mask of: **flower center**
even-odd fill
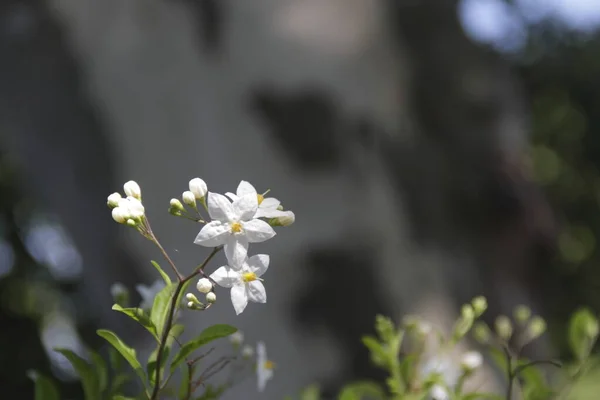
[[[246,272],[242,274],[242,280],[246,283],[248,283],[254,281],[258,279],[255,273],[253,272]]]
[[[242,226],[239,222],[235,222],[231,224],[231,229],[232,233],[240,233],[242,230]]]
[[[264,362],[264,369],[269,370],[273,370],[275,368],[275,364],[272,361],[268,360]]]
[[[258,203],[259,205],[263,202],[264,198],[264,196],[260,194],[257,194]]]

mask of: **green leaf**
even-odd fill
[[[157,359],[158,349],[155,349],[149,356],[146,368],[148,377],[150,382],[150,386],[154,386],[156,381],[156,377]],[[170,351],[170,347],[165,347],[161,359],[161,365],[159,377],[159,381],[162,381],[164,367],[169,355]]]
[[[371,360],[376,366],[382,367],[386,367],[388,363],[387,361],[388,357],[381,344],[375,337],[371,336],[364,336],[362,339],[363,344],[370,350]]]
[[[166,322],[168,317],[172,299],[176,286],[177,285],[172,284],[166,286],[155,296],[152,308],[150,314],[150,318],[153,324],[156,328],[156,332],[159,337],[161,336]]]
[[[316,385],[310,385],[303,390],[300,396],[300,400],[319,400],[321,399],[320,388]]]
[[[217,339],[228,336],[236,332],[237,328],[224,324],[217,324],[205,329],[195,338],[183,345],[172,361],[171,366],[171,374],[179,364],[184,361],[186,357],[199,348],[208,343]]]
[[[104,359],[97,353],[93,351],[90,351],[90,354],[95,371],[98,378],[98,387],[99,393],[103,393],[106,389],[108,384],[108,372],[106,363]]]
[[[181,367],[183,368],[180,369],[182,377],[179,390],[179,398],[183,399],[186,398],[189,389],[190,375],[188,368]],[[192,371],[191,369],[192,380],[195,370],[195,365],[191,365]]]
[[[118,311],[128,316],[139,323],[150,332],[157,341],[161,340],[158,336],[156,327],[150,318],[143,309],[139,308],[124,308],[117,304],[113,304],[112,310]]]
[[[60,396],[58,391],[53,381],[52,380],[37,372],[37,371],[32,370],[27,372],[27,376],[34,381],[35,389],[35,400],[60,400]]]
[[[109,360],[111,369],[115,372],[120,371],[122,367],[122,361],[123,359],[118,352],[114,347],[109,347]]]
[[[386,399],[386,394],[382,387],[376,383],[367,381],[360,381],[358,382],[352,383],[345,386],[341,391],[338,397],[338,400],[362,400],[366,398],[371,399]]]
[[[506,356],[504,352],[497,348],[493,347],[489,348],[489,353],[492,359],[500,369],[501,370],[503,375],[506,375],[507,373],[508,364]]]
[[[164,271],[156,261],[152,260],[151,261],[152,265],[154,266],[161,276],[167,286],[171,285],[171,280],[169,276]]]
[[[587,358],[598,336],[598,320],[590,310],[586,308],[584,308],[577,311],[572,317],[569,324],[569,330],[568,339],[571,350],[576,358],[580,361],[582,361]]]
[[[132,397],[128,397],[120,395],[116,395],[112,397],[112,400],[136,400],[136,399]]]
[[[101,329],[97,330],[97,334],[103,338],[107,341],[118,351],[134,370],[142,382],[145,388],[146,384],[146,377],[141,365],[139,361],[137,360],[136,351],[132,348],[128,346],[114,333],[108,330]]]
[[[123,374],[119,374],[114,377],[111,384],[111,388],[110,392],[114,395],[120,391],[123,385],[129,381],[131,379],[129,375]]]
[[[69,349],[63,349],[57,348],[53,351],[59,352],[68,359],[78,374],[81,380],[86,400],[93,400],[100,399],[99,380],[92,366],[85,360]]]
[[[223,385],[216,388],[215,388],[211,385],[207,385],[205,391],[201,396],[196,398],[196,400],[215,400],[219,398],[225,391],[227,387]]]

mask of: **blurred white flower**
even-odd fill
[[[266,345],[262,342],[257,343],[257,377],[258,389],[261,393],[266,386],[266,383],[273,377],[274,363],[267,358],[266,349]]]
[[[260,303],[266,303],[267,299],[266,292],[260,278],[265,273],[268,268],[269,262],[269,256],[264,254],[259,254],[251,257],[242,263],[241,268],[237,270],[227,266],[222,266],[210,275],[210,278],[215,281],[218,285],[227,288],[231,288],[231,298],[233,306],[237,315],[243,312],[249,301]]]
[[[481,366],[483,362],[483,358],[480,352],[474,351],[469,351],[462,356],[461,361],[461,365],[463,369],[470,371],[474,370]]]
[[[231,343],[235,345],[239,345],[243,343],[244,337],[243,332],[239,330],[229,336],[229,339]]]
[[[241,352],[243,358],[250,358],[254,355],[254,351],[253,347],[249,345],[244,345]]]
[[[448,392],[445,388],[440,385],[435,384],[437,385],[432,386],[430,390],[430,395],[432,400],[449,400],[450,396]]]
[[[208,247],[216,247],[224,244],[224,249],[229,265],[234,268],[239,268],[247,256],[249,243],[256,243],[265,241],[271,238],[276,234],[272,227],[264,221],[255,218],[258,202],[256,195],[246,194],[238,198],[232,203],[224,195],[208,192],[208,212],[212,221],[204,226],[195,239],[194,243]]]

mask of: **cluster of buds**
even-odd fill
[[[124,184],[124,190],[126,197],[122,197],[120,193],[116,192],[107,197],[107,206],[112,209],[112,217],[117,223],[124,224],[134,227],[138,227],[142,223],[145,216],[145,210],[141,200],[141,190],[138,184],[134,181],[129,181]]]
[[[176,198],[171,199],[170,202],[169,213],[173,215],[195,220],[199,222],[203,222],[201,218],[197,218],[188,214],[184,206],[184,204],[190,207],[200,216],[197,206],[197,200],[206,208],[206,196],[208,192],[206,183],[201,178],[195,178],[189,181],[189,190],[182,192],[182,201]]]

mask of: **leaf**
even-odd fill
[[[139,377],[145,388],[146,384],[146,377],[141,365],[139,361],[137,360],[136,351],[132,348],[128,346],[114,333],[108,330],[101,329],[97,330],[97,334],[103,338],[107,341],[118,351],[134,370]]]
[[[156,369],[158,349],[155,349],[149,356],[146,368],[147,370],[148,378],[152,387],[155,385],[156,379]],[[164,366],[169,355],[170,351],[170,347],[165,347],[161,359],[161,368],[159,376],[159,382],[162,381]]]
[[[495,363],[500,369],[504,375],[508,374],[507,373],[508,364],[507,361],[506,356],[503,351],[493,347],[489,348],[489,353],[492,359]]]
[[[122,361],[123,359],[118,352],[114,347],[109,347],[109,360],[111,369],[115,372],[120,371],[122,367]]]
[[[226,386],[222,385],[214,389],[212,385],[207,385],[205,391],[201,396],[196,398],[196,400],[215,400],[219,398],[224,392],[226,390]]]
[[[321,399],[320,388],[316,385],[311,385],[309,386],[303,390],[300,396],[300,400],[319,400]]]
[[[385,391],[376,383],[367,381],[361,381],[352,383],[345,386],[340,393],[337,400],[361,400],[365,398],[374,399],[385,399],[386,397]]]
[[[205,329],[195,338],[183,345],[172,361],[171,366],[171,374],[179,364],[184,361],[186,357],[199,348],[208,343],[214,340],[228,336],[236,332],[237,328],[224,324],[217,324]]]
[[[108,384],[108,372],[105,360],[97,353],[93,351],[90,351],[90,354],[95,371],[98,378],[98,387],[99,393],[103,393],[106,389]]]
[[[188,369],[189,368],[185,368],[181,367],[181,373],[182,377],[179,390],[179,397],[182,399],[186,398],[187,395],[189,390],[190,377],[190,373]],[[191,365],[191,369],[192,380],[195,370],[195,365]]]
[[[28,377],[34,381],[35,389],[35,400],[60,400],[60,396],[58,391],[53,381],[49,378],[33,370],[27,372]]]
[[[67,358],[80,377],[82,384],[86,400],[93,400],[100,399],[99,384],[99,380],[92,366],[85,360],[72,351],[68,349],[55,348],[54,350]]]
[[[159,338],[161,336],[165,324],[168,317],[172,299],[173,295],[176,285],[172,284],[166,286],[155,296],[152,308],[150,312],[150,318],[153,324],[156,328],[156,332]]]
[[[571,350],[575,356],[580,362],[587,358],[595,342],[598,335],[598,321],[591,311],[586,308],[582,308],[575,313],[572,317],[569,324],[569,330],[568,339]]]
[[[113,395],[120,391],[122,386],[126,383],[131,379],[128,375],[124,374],[119,374],[113,378],[111,385],[111,389],[110,391]]]
[[[132,397],[128,397],[120,395],[116,395],[112,397],[112,400],[136,400],[136,399]]]
[[[112,310],[120,312],[128,316],[139,323],[150,332],[157,341],[161,340],[158,336],[156,327],[144,310],[140,308],[124,308],[117,304],[113,304]]]
[[[386,367],[388,364],[388,359],[387,355],[382,346],[376,338],[372,336],[364,336],[362,339],[363,344],[370,350],[371,360],[376,366],[382,367]]]
[[[167,286],[171,285],[171,280],[167,273],[164,272],[164,271],[156,261],[152,260],[151,261],[152,264],[159,273]]]

